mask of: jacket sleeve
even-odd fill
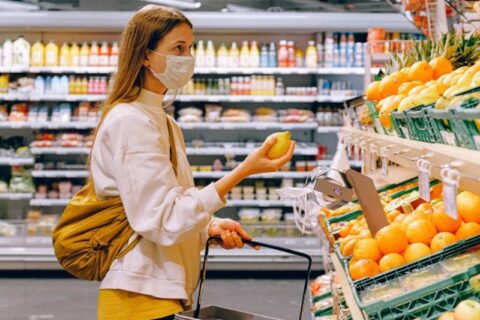
[[[149,240],[163,246],[170,246],[184,241],[193,235],[203,234],[214,213],[226,205],[220,198],[213,183],[201,190],[194,188],[186,188],[179,185],[169,158],[169,152],[168,137],[162,137],[162,131],[168,135],[168,131],[157,128],[149,118],[141,114],[133,113],[131,115],[119,117],[110,123],[103,143],[109,143],[113,152],[113,160],[112,169],[129,223],[134,231]],[[177,168],[182,171],[187,168]]]

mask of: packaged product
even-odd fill
[[[379,301],[388,301],[394,298],[403,294],[404,292],[399,281],[395,279],[396,280],[389,281],[385,283],[372,286],[366,289],[360,293],[360,298],[363,304],[367,305]]]
[[[404,276],[400,279],[402,286],[406,291],[410,291],[428,286],[428,285],[439,281],[445,278],[443,271],[438,264],[437,264],[416,270],[410,274]]]
[[[474,252],[464,253],[450,258],[440,262],[440,264],[444,272],[448,274],[452,274],[465,272],[469,268],[479,263],[480,263],[480,257]]]

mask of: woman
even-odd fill
[[[137,12],[129,22],[122,36],[118,69],[111,92],[106,101],[102,118],[96,136],[91,158],[92,177],[97,196],[101,198],[120,196],[130,225],[142,239],[127,255],[114,261],[100,287],[98,305],[98,319],[173,319],[173,315],[189,305],[198,280],[200,262],[199,255],[208,236],[221,236],[223,248],[229,249],[243,247],[242,239],[252,239],[238,223],[229,219],[212,218],[214,213],[225,206],[224,197],[233,187],[252,174],[277,171],[292,157],[295,144],[292,143],[287,154],[277,160],[271,160],[265,155],[275,142],[275,138],[268,139],[261,147],[249,155],[238,167],[223,178],[201,190],[195,188],[182,134],[177,124],[163,111],[162,100],[167,90],[176,90],[186,85],[193,73],[194,63],[190,50],[194,41],[192,25],[186,17],[178,11],[150,4]],[[176,158],[171,160],[171,153],[176,148]],[[170,138],[175,145],[170,145]]]

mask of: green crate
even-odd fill
[[[453,310],[458,303],[466,299],[480,299],[480,293],[472,290],[469,283],[470,278],[480,273],[480,264],[471,267],[463,273],[456,274],[450,277],[430,285],[396,297],[389,301],[378,301],[369,305],[363,305],[358,296],[354,294],[356,300],[360,308],[367,314],[369,319],[388,320],[411,320],[415,319],[430,320],[435,320],[444,312]]]
[[[458,133],[463,142],[465,147],[471,149],[476,150],[480,150],[480,109],[473,109],[459,108],[455,110],[456,121],[455,122],[458,127]]]
[[[392,118],[392,124],[397,134],[400,138],[410,139],[412,133],[409,130],[407,119],[405,112],[394,111],[391,116]]]
[[[419,106],[409,110],[405,111],[406,116],[407,124],[410,133],[410,138],[419,141],[425,142],[432,143],[436,142],[434,133],[427,115],[427,111],[434,107],[430,105],[428,106]]]
[[[455,146],[460,146],[461,144],[456,133],[453,127],[455,116],[453,109],[445,109],[441,110],[435,109],[429,109],[427,112],[428,117],[435,136],[435,142]]]
[[[345,262],[344,269],[346,270],[347,278],[353,289],[359,292],[364,290],[374,285],[385,283],[394,279],[397,279],[402,276],[415,270],[425,267],[467,251],[471,248],[480,245],[480,235],[463,240],[457,242],[447,247],[424,258],[418,260],[409,264],[404,265],[398,268],[387,271],[374,277],[361,279],[356,281],[351,280],[348,270],[348,262]]]
[[[331,306],[329,307],[315,311],[313,314],[315,317],[319,317],[324,316],[333,315],[333,306]]]
[[[371,116],[375,131],[380,134],[387,134],[380,122],[378,113],[375,106],[375,102],[371,101],[366,101],[366,104],[368,108],[370,116]]]

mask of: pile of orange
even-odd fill
[[[418,206],[415,211],[407,215],[397,210],[387,213],[390,224],[378,231],[374,238],[370,234],[365,220],[363,216],[351,221],[340,230],[340,251],[344,257],[352,257],[349,263],[350,276],[354,281],[366,277],[371,277],[388,270],[393,269],[422,258],[440,250],[458,241],[475,236],[480,234],[480,196],[464,190],[457,197],[458,218],[454,219],[445,213],[443,201],[436,199],[429,203],[424,203]]]

